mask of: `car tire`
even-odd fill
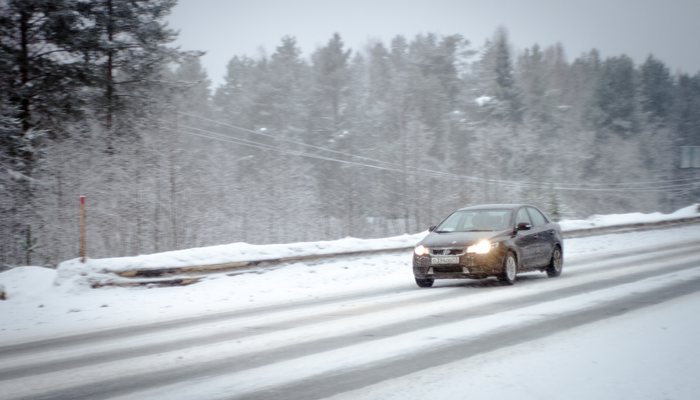
[[[501,274],[498,278],[501,282],[507,285],[513,285],[515,282],[517,274],[517,259],[515,255],[512,251],[509,251],[504,259],[503,265],[503,269]]]
[[[416,277],[415,280],[417,285],[422,288],[428,288],[432,287],[434,283],[434,279],[432,278],[426,278],[422,279]]]
[[[563,255],[560,246],[555,246],[550,262],[546,270],[548,277],[552,278],[560,276],[562,271],[563,263]]]

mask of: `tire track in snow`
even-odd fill
[[[235,326],[222,329],[199,322],[193,329],[178,331],[168,325],[150,338],[138,338],[138,332],[122,345],[110,350],[87,352],[77,350],[71,347],[58,354],[54,360],[50,358],[51,354],[44,351],[40,362],[21,363],[22,359],[12,358],[10,352],[0,359],[12,362],[12,367],[4,367],[0,362],[0,381],[112,361],[122,360],[183,349],[233,341],[264,333],[283,331],[308,325],[339,320],[357,315],[386,312],[418,304],[427,305],[448,299],[455,301],[483,293],[475,291],[465,292],[459,288],[480,288],[499,287],[498,282],[488,281],[460,281],[456,288],[444,287],[431,290],[416,290],[386,293],[377,300],[373,294],[367,297],[353,297],[353,301],[334,301],[330,299],[320,302],[329,307],[321,307],[316,303],[277,308],[241,312],[227,318]],[[633,267],[641,260],[646,263],[668,259],[668,251],[629,256],[629,260],[623,258],[601,263],[595,263],[594,267],[581,271],[567,272],[567,277],[595,274],[613,264],[616,270]],[[497,311],[499,307],[505,309],[520,304],[528,304],[547,299],[547,296],[560,296],[569,291],[568,287],[551,292],[539,293],[532,296],[514,296],[486,307]],[[303,310],[302,316],[276,320],[276,316],[283,314],[285,310]],[[461,310],[455,313],[428,317],[449,320],[461,318],[465,311]],[[410,320],[386,326],[389,330],[395,325],[399,331],[412,328]],[[585,290],[593,290],[601,282],[590,282],[576,288],[576,293]],[[337,345],[338,340],[324,340],[319,342],[327,347]],[[574,265],[565,268],[580,268],[591,263],[579,261]],[[520,278],[520,284],[533,279],[531,274]],[[620,279],[605,283],[605,288],[619,283]],[[360,334],[370,338],[378,334],[368,331]],[[698,245],[682,247],[689,250],[699,250]],[[355,333],[339,337],[341,342],[356,334]],[[101,341],[114,341],[113,337],[104,338],[99,334]],[[162,338],[166,329],[171,329],[167,339]],[[547,279],[538,273],[534,280]],[[679,247],[675,246],[672,252],[678,254]],[[255,319],[247,318],[251,314],[255,314]],[[44,346],[29,353],[34,354]],[[187,324],[183,327],[191,327],[195,324]],[[109,347],[115,347],[115,343],[109,343]],[[648,273],[640,276],[649,277]],[[101,343],[94,343],[99,348]],[[26,346],[21,346],[26,353]]]
[[[427,351],[414,353],[404,358],[387,360],[373,364],[364,369],[355,369],[334,372],[270,389],[258,391],[251,395],[234,396],[222,396],[221,399],[236,400],[250,399],[261,400],[283,399],[288,400],[310,400],[327,398],[342,393],[363,388],[378,383],[403,376],[433,367],[447,364],[512,346],[543,338],[587,324],[614,317],[636,310],[700,291],[700,279],[694,279],[680,284],[664,287],[651,292],[638,293],[624,299],[624,303],[619,304],[614,302],[568,315],[525,326],[520,326],[457,343],[453,345]]]
[[[624,293],[617,287],[567,297],[513,311],[504,311],[496,315],[484,315],[473,320],[442,324],[357,344],[349,344],[341,348],[306,354],[290,360],[281,360],[258,367],[245,368],[237,372],[221,371],[215,376],[208,376],[186,382],[130,394],[119,399],[134,395],[138,397],[151,398],[165,394],[172,399],[193,399],[203,397],[214,399],[316,399],[367,386],[382,381],[511,345],[539,338],[577,326],[607,318],[686,294],[700,291],[700,269],[696,260],[680,273],[672,273],[624,285]]]

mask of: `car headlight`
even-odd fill
[[[489,253],[491,249],[498,247],[498,242],[492,243],[487,240],[483,240],[472,246],[467,246],[467,253],[484,254]]]
[[[420,256],[429,255],[429,249],[426,247],[422,245],[419,245],[415,247],[414,251],[416,255]]]

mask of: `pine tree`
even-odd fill
[[[653,178],[662,177],[672,180],[674,165],[673,160],[675,151],[674,136],[671,132],[672,126],[670,117],[673,107],[673,97],[674,83],[668,68],[660,61],[651,56],[640,66],[639,76],[639,108],[642,114],[640,118],[642,122],[640,129],[642,153],[646,167]],[[658,202],[669,203],[665,199]],[[665,193],[660,195],[665,197]]]
[[[204,54],[200,52],[192,52],[183,55],[171,79],[174,79],[174,89],[176,93],[174,100],[181,109],[186,112],[202,116],[210,116],[211,108],[211,95],[210,90],[211,82],[206,72],[202,66],[200,59]]]
[[[84,64],[80,59],[78,35],[83,27],[78,12],[82,6],[67,0],[51,1],[31,0],[8,0],[0,4],[0,78],[0,91],[7,93],[7,100],[17,108],[16,117],[20,119],[22,131],[25,135],[33,128],[38,130],[51,129],[54,136],[59,134],[56,130],[68,115],[77,113],[84,99],[80,97],[79,88],[84,82]]]
[[[276,131],[284,130],[284,137],[298,139],[302,128],[304,127],[309,97],[305,90],[309,87],[310,75],[309,66],[301,57],[301,50],[298,46],[295,38],[287,36],[283,38],[275,53],[271,56],[268,79],[270,80],[271,91],[268,105],[269,111],[272,116],[271,127]]]
[[[255,89],[257,85],[256,67],[257,62],[251,58],[243,56],[234,56],[227,65],[227,73],[224,78],[224,84],[217,89],[213,99],[217,117],[220,121],[226,121],[239,126],[250,128],[254,127],[253,109],[256,95]]]
[[[37,247],[36,234],[32,236],[32,230],[36,232],[40,222],[36,209],[36,183],[40,182],[39,171],[45,158],[45,151],[53,141],[62,139],[66,132],[66,124],[83,114],[81,107],[85,102],[81,89],[85,84],[85,66],[80,57],[78,35],[85,26],[78,16],[83,4],[67,0],[50,1],[30,0],[8,0],[0,3],[0,117],[3,121],[0,136],[2,167],[0,174],[7,174],[8,179],[2,179],[7,189],[0,195],[2,204],[11,204],[10,218],[0,234],[24,242],[23,249],[9,253],[9,257],[26,262],[30,261]]]
[[[522,173],[522,158],[515,156],[518,152],[514,144],[521,141],[519,135],[522,128],[523,110],[522,95],[515,79],[515,72],[511,60],[511,51],[506,30],[502,27],[496,31],[492,40],[487,41],[482,52],[482,57],[476,63],[473,79],[475,83],[475,95],[478,106],[475,110],[474,118],[480,125],[474,140],[475,152],[480,162],[480,169],[487,172],[478,175],[488,174],[489,178],[504,179],[511,179]],[[500,196],[505,196],[504,191],[485,180],[481,187],[485,200],[496,200]]]
[[[312,56],[312,66],[314,73],[314,100],[313,107],[314,113],[312,117],[313,131],[318,134],[321,141],[326,143],[342,132],[344,125],[343,112],[347,101],[346,97],[350,80],[349,60],[352,53],[350,49],[345,51],[344,44],[340,36],[337,32],[329,41],[327,45],[316,51]]]
[[[693,76],[686,74],[679,74],[677,83],[674,94],[674,115],[675,129],[678,135],[678,144],[685,145],[691,146],[700,145],[700,138],[698,137],[700,130],[700,114],[696,111],[700,109],[700,72]]]
[[[594,121],[599,135],[605,135],[605,132],[611,132],[623,135],[633,134],[638,127],[635,102],[636,93],[635,71],[633,61],[626,55],[606,59],[602,65],[600,78],[597,85],[593,101],[598,113],[597,117]]]
[[[673,122],[675,134],[674,141],[675,147],[672,159],[675,166],[675,179],[696,179],[698,170],[694,168],[678,168],[681,164],[681,146],[700,146],[700,115],[698,111],[700,107],[700,71],[694,75],[680,74],[678,80],[674,94],[674,101]],[[673,203],[676,208],[692,203],[697,203],[700,196],[700,187],[696,186],[690,187],[684,192],[677,195]]]
[[[480,63],[479,72],[481,82],[481,95],[492,99],[490,108],[496,117],[504,119],[513,124],[519,123],[522,118],[522,102],[521,95],[515,83],[513,64],[511,60],[510,44],[507,31],[503,28],[499,28],[494,35],[493,39],[486,43]]]
[[[339,148],[339,144],[343,142],[348,130],[348,124],[346,111],[351,80],[350,61],[352,50],[346,50],[340,35],[336,32],[326,45],[312,54],[312,68],[313,78],[311,107],[308,124],[310,130],[308,139],[314,143],[323,147]],[[333,223],[333,218],[342,218],[345,201],[343,197],[344,189],[339,178],[344,172],[339,164],[328,164],[323,161],[315,162],[316,179],[318,183],[320,192],[323,216],[327,219],[326,230],[334,229],[337,224]]]
[[[640,69],[640,81],[641,109],[648,121],[655,124],[664,124],[669,116],[671,112],[673,104],[673,81],[669,70],[663,63],[650,55]]]
[[[401,158],[396,146],[401,142],[399,118],[406,99],[405,93],[398,83],[400,71],[405,67],[401,47],[405,46],[402,38],[394,38],[396,55],[382,43],[372,43],[367,50],[367,69],[364,78],[355,79],[365,93],[361,120],[356,122],[355,132],[360,132],[361,138],[356,143],[361,143],[360,147],[362,154],[374,159],[384,160],[401,165]],[[386,229],[386,220],[396,219],[398,211],[395,186],[402,180],[397,178],[399,173],[391,171],[367,171],[375,183],[365,193],[362,200],[369,220],[374,224],[373,231]]]
[[[305,134],[306,120],[308,114],[310,75],[310,67],[301,57],[301,50],[298,46],[295,38],[287,36],[283,38],[270,58],[265,79],[268,83],[263,103],[269,116],[266,133],[272,136],[272,144],[280,149],[309,153],[311,148],[302,146],[296,143],[305,143],[309,141]],[[271,166],[265,170],[266,191],[276,198],[268,205],[268,211],[274,214],[275,223],[273,228],[277,235],[277,240],[288,240],[300,229],[308,230],[313,223],[310,217],[316,208],[317,195],[316,182],[309,178],[312,174],[312,163],[308,158],[275,152],[266,154],[264,160]]]
[[[175,5],[177,0],[102,0],[86,3],[82,16],[91,23],[83,30],[82,40],[84,51],[83,57],[90,66],[90,75],[92,86],[100,90],[95,94],[94,103],[98,114],[102,116],[107,138],[107,152],[111,153],[117,150],[114,141],[128,134],[136,134],[133,122],[144,116],[141,112],[154,99],[149,99],[146,93],[149,88],[162,83],[161,76],[165,64],[176,60],[180,55],[178,51],[167,46],[175,37],[175,32],[167,27],[164,19]],[[119,118],[122,114],[127,118]]]
[[[200,133],[210,128],[208,121],[199,118],[208,118],[212,117],[210,94],[210,81],[200,62],[203,53],[193,52],[183,56],[174,72],[166,79],[172,82],[172,95],[164,94],[170,105],[164,110],[162,119],[171,123],[158,130],[156,135],[150,135],[143,139],[152,159],[161,167],[153,171],[155,202],[152,206],[152,216],[153,246],[157,249],[176,249],[184,247],[189,238],[198,236],[206,229],[216,230],[219,225],[205,223],[212,217],[202,212],[201,199],[195,201],[196,194],[208,189],[195,177],[211,175],[219,177],[221,174],[214,175],[209,167],[207,153],[216,146],[198,137],[192,137],[181,132],[201,128]],[[223,203],[225,200],[212,195],[203,197],[215,203]]]

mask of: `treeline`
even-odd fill
[[[175,4],[175,0],[134,1],[114,0],[89,1],[75,0],[0,0],[0,216],[0,265],[56,262],[76,254],[75,196],[81,193],[100,201],[98,210],[93,210],[91,225],[94,250],[102,255],[124,252],[117,244],[127,235],[133,243],[143,241],[132,236],[143,232],[129,232],[127,226],[142,225],[149,199],[135,195],[129,181],[140,181],[139,174],[150,175],[142,163],[148,162],[143,145],[143,136],[157,126],[153,116],[161,114],[169,105],[167,100],[179,87],[168,79],[168,65],[179,62],[186,54],[168,46],[176,36],[162,21]]]
[[[639,67],[626,55],[602,59],[595,49],[569,62],[560,45],[514,53],[504,29],[497,30],[492,39],[476,47],[459,35],[396,36],[390,43],[375,42],[353,51],[336,35],[305,58],[293,37],[285,37],[270,56],[251,58],[241,54],[230,59],[226,81],[213,91],[196,53],[184,53],[168,45],[176,35],[162,23],[175,1],[72,1],[6,0],[0,3],[0,264],[49,264],[77,255],[77,198],[81,193],[88,197],[88,254],[93,257],[118,256],[241,241],[264,243],[391,235],[422,230],[458,206],[484,202],[534,202],[556,216],[585,216],[593,213],[669,210],[697,201],[700,184],[697,169],[680,169],[681,146],[700,145],[700,76],[675,73],[652,55]]]

